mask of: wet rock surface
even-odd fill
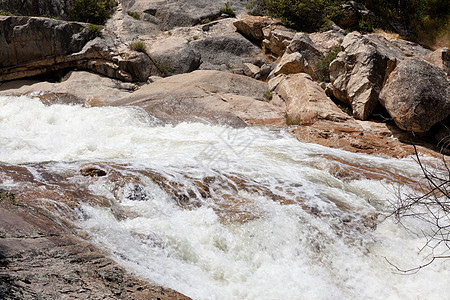
[[[12,204],[8,199],[4,199],[0,205],[0,213],[2,217],[0,221],[0,298],[5,299],[61,299],[65,298],[78,299],[190,299],[170,289],[152,285],[127,273],[103,252],[73,234],[73,228],[68,228],[55,222],[51,217],[22,204]]]

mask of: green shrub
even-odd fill
[[[270,90],[266,90],[264,93],[264,98],[268,101],[272,100],[273,96],[273,94]]]
[[[384,0],[360,0],[364,5],[378,17],[375,25],[368,20],[363,18],[358,25],[358,29],[364,32],[372,32],[375,26],[389,30],[400,27],[391,27],[392,23],[400,24],[403,31],[397,33],[404,34],[408,34],[407,38],[423,43],[430,47],[437,47],[448,46],[450,39],[450,5],[448,5],[448,0],[404,0],[400,1]],[[246,5],[251,14],[259,15],[263,14],[278,18],[286,25],[300,31],[312,32],[327,28],[327,22],[339,20],[344,13],[341,5],[350,2],[347,0],[248,0]]]
[[[337,104],[338,108],[345,113],[351,116],[352,116],[352,110],[350,106],[342,104]]]
[[[364,32],[373,32],[374,29],[373,26],[372,22],[364,18],[361,18],[358,23],[358,27],[359,31]]]
[[[14,16],[14,15],[8,12],[6,12],[0,11],[0,16]]]
[[[0,191],[0,202],[2,202],[4,200],[10,200],[13,205],[17,205],[19,204],[19,200],[17,199],[15,194],[11,192],[6,192]]]
[[[270,16],[280,18],[283,23],[299,31],[305,31],[310,32],[319,30],[325,22],[331,19],[332,20],[342,13],[341,4],[345,1],[339,0],[265,0],[265,8]]]
[[[170,67],[168,62],[164,61],[154,61],[154,63],[159,72],[161,76],[165,77],[170,75],[171,72]]]
[[[324,58],[316,63],[317,75],[317,80],[319,81],[326,82],[330,82],[330,78],[329,67],[330,63],[336,58],[339,52],[341,52],[341,48],[340,46],[336,46],[331,49],[331,50]]]
[[[137,20],[140,20],[140,16],[137,12],[127,11],[127,14]]]
[[[382,25],[388,30],[392,29],[389,24],[391,20],[395,20],[396,23],[400,23],[405,28],[413,34],[410,38],[431,47],[436,46],[448,46],[450,39],[450,6],[447,0],[404,0],[400,1],[384,0],[363,0],[362,2],[372,11],[384,21]]]
[[[101,36],[101,32],[103,28],[100,26],[92,24],[89,24],[88,29],[91,32],[96,36],[98,37]]]
[[[138,42],[133,42],[130,44],[130,48],[131,50],[145,53],[146,52],[146,48],[145,44],[141,41],[136,41]]]
[[[202,24],[206,24],[211,22],[211,19],[209,18],[203,18],[205,19],[200,19],[200,23]]]
[[[71,7],[69,14],[69,19],[75,21],[91,23],[98,24],[104,24],[107,20],[112,14],[117,4],[115,0],[74,0]]]
[[[225,14],[231,17],[235,17],[236,15],[232,9],[231,7],[232,3],[230,2],[226,2],[225,4],[225,8],[220,9],[220,13],[223,14]]]
[[[248,0],[246,3],[246,7],[249,11],[249,14],[252,15],[257,16],[261,16],[267,14],[267,12],[265,4],[265,0]]]

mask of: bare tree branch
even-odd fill
[[[426,240],[419,252],[429,249],[431,250],[430,261],[417,267],[409,269],[403,269],[393,264],[386,258],[387,262],[391,265],[398,271],[404,273],[414,273],[434,262],[437,259],[449,259],[450,255],[447,255],[450,251],[450,168],[444,156],[443,155],[441,166],[432,168],[424,163],[420,157],[416,146],[413,145],[415,153],[415,159],[419,165],[424,176],[425,184],[418,187],[422,194],[405,194],[399,189],[397,192],[395,201],[389,201],[393,208],[391,215],[396,222],[411,232],[407,225],[402,222],[410,217],[424,223],[421,231]],[[438,255],[434,253],[439,250]]]

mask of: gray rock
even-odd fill
[[[323,54],[316,48],[314,43],[308,35],[300,32],[301,33],[296,33],[295,35],[290,42],[286,50],[287,53],[291,53],[298,52],[302,53],[305,57],[314,57],[318,56],[319,57]]]
[[[266,79],[276,66],[276,63],[271,63],[273,64],[265,64],[261,66],[260,73],[261,79]]]
[[[120,69],[130,74],[132,78],[136,81],[142,82],[146,82],[151,74],[155,74],[158,71],[156,67],[153,62],[148,55],[140,52],[135,52],[125,59],[118,61],[118,65]]]
[[[261,68],[264,64],[267,64],[267,60],[263,57],[255,57],[252,59],[252,63],[257,66]]]
[[[182,1],[172,0],[121,0],[124,11],[131,10],[146,16],[146,19],[150,19],[152,22],[156,22],[160,29],[164,31],[172,29],[176,27],[186,27],[195,25],[200,23],[200,20],[208,18],[212,20],[220,16],[220,9],[225,8],[225,2],[231,3],[231,9],[237,14],[242,14],[245,10],[245,2],[237,0],[232,0],[223,2],[210,0],[186,0]]]
[[[401,61],[390,75],[380,94],[380,101],[394,120],[398,127],[404,130],[419,132],[426,132],[436,123],[447,118],[450,114],[450,83],[445,72],[437,67],[417,58],[412,58]]]
[[[190,44],[187,40],[173,37],[170,37],[165,39],[159,40],[152,44],[148,52],[149,55],[162,76],[167,76],[190,72],[197,69],[200,65],[200,55],[194,51]]]
[[[243,66],[243,70],[245,75],[253,78],[258,74],[260,73],[260,68],[257,66],[253,64],[249,63],[244,63]]]
[[[270,91],[274,91],[281,82],[285,80],[288,76],[286,74],[282,74],[277,76],[273,78],[271,78],[268,82],[268,86]]]
[[[60,82],[55,83],[45,82],[35,82],[22,80],[10,81],[0,85],[0,95],[5,96],[14,95],[12,96],[29,95],[40,98],[43,103],[48,104],[83,104],[86,106],[97,106],[104,105],[126,96],[135,91],[139,87],[135,84],[131,83],[126,83],[96,74],[84,71],[72,71]]]
[[[90,30],[87,23],[68,22],[46,18],[26,17],[6,17],[0,16],[0,81],[10,80],[33,76],[56,71],[61,69],[76,68],[88,69],[113,78],[128,81],[146,81],[153,69],[151,61],[143,54],[133,53],[127,48],[121,47],[121,52],[117,51],[121,42],[113,34],[103,31],[100,38]]]
[[[88,41],[94,39],[95,35],[87,29],[87,25],[74,22],[68,23],[56,20],[46,18],[24,17],[0,17],[0,68],[20,66],[35,61],[37,66],[41,60],[52,60],[57,63],[57,57],[67,56],[81,51]]]
[[[310,39],[313,41],[315,48],[325,54],[329,52],[335,47],[340,46],[347,33],[343,30],[334,24],[333,23],[332,29],[322,32],[317,32],[309,34]]]
[[[437,66],[446,72],[449,77],[450,75],[450,49],[445,47],[436,50],[425,57],[425,60]]]
[[[426,56],[430,55],[432,51],[423,47],[420,45],[416,43],[409,41],[401,39],[393,39],[389,42],[399,48],[407,57],[412,57],[412,56],[421,58],[425,58]]]
[[[316,78],[316,65],[323,57],[322,53],[316,48],[314,42],[310,39],[308,35],[304,33],[297,33],[291,41],[287,48],[285,53],[277,66],[274,71],[275,75],[278,75],[282,73],[286,74],[290,74],[303,72],[309,74],[311,77]]]
[[[36,1],[30,0],[0,0],[0,9],[11,13],[15,15],[34,16],[42,16],[55,17],[65,19],[68,15],[71,3],[74,1],[72,0],[60,0],[44,1],[40,0]]]
[[[206,69],[228,71],[232,70],[234,68],[240,68],[243,63],[250,62],[255,55],[259,54],[261,50],[237,32],[228,34],[208,37],[204,39],[194,41],[190,43],[195,52],[200,55],[202,62],[200,69]]]

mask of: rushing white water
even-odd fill
[[[415,274],[403,275],[395,271],[385,258],[402,268],[411,268],[427,262],[426,252],[418,252],[426,240],[383,217],[389,210],[388,199],[392,199],[395,186],[389,182],[389,177],[419,178],[421,171],[412,159],[393,159],[357,154],[299,142],[285,133],[261,128],[235,129],[196,123],[173,126],[160,126],[139,109],[106,107],[95,108],[61,105],[45,106],[37,100],[24,97],[0,97],[0,162],[11,164],[41,163],[60,173],[78,170],[83,163],[100,161],[123,166],[123,172],[138,176],[141,185],[125,184],[116,192],[107,176],[91,182],[89,188],[93,194],[108,198],[127,217],[118,219],[111,207],[83,206],[84,214],[78,225],[89,233],[94,242],[130,271],[159,284],[172,288],[196,299],[450,299],[450,262],[439,261]],[[196,182],[214,177],[208,196],[198,197],[200,205],[185,207],[173,195],[141,171],[150,170],[179,185],[178,189],[192,189],[198,196],[201,192]],[[355,164],[367,171],[386,170],[386,180],[376,180],[357,174],[343,178],[338,171]],[[240,186],[234,176],[267,192],[260,192]],[[378,212],[377,228],[364,225]],[[411,221],[407,226],[419,232],[419,224]],[[80,175],[73,175],[72,182],[83,182]],[[277,201],[268,191],[287,201]]]

